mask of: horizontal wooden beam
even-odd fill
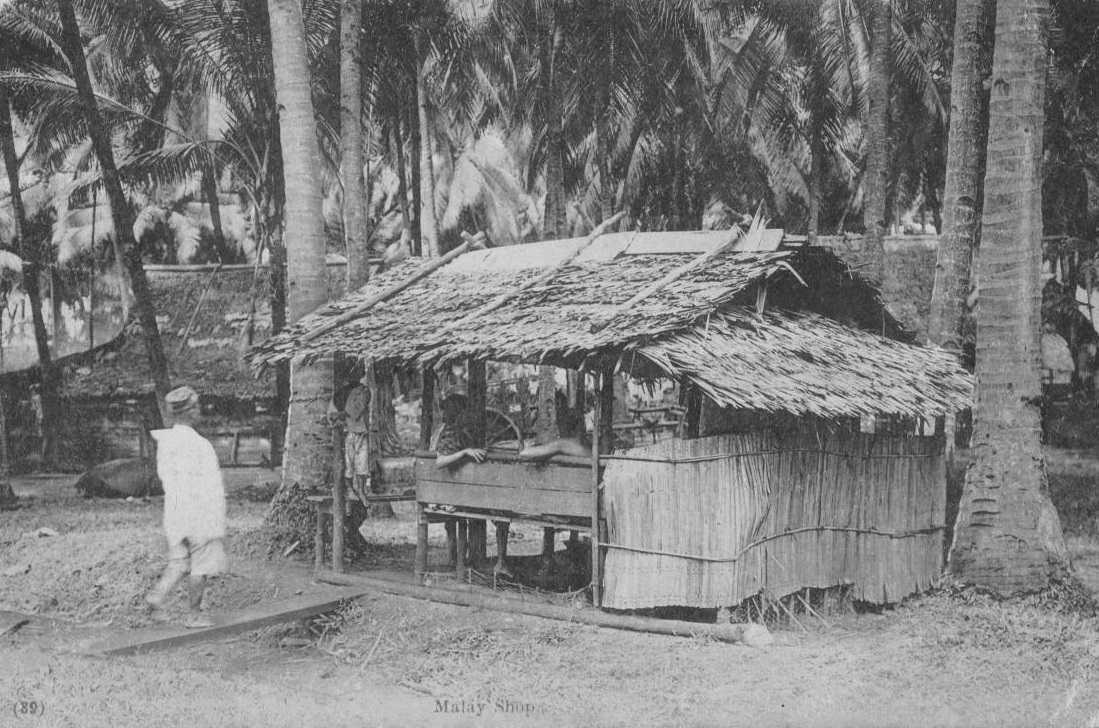
[[[467,462],[454,468],[439,468],[430,463],[416,468],[414,477],[417,482],[453,483],[459,485],[480,485],[519,490],[535,490],[581,492],[591,492],[590,469],[581,469],[573,467],[558,467],[551,463],[498,462],[487,461],[480,463]]]
[[[530,488],[515,488],[466,483],[419,481],[417,483],[417,500],[422,502],[533,515],[556,515],[583,518],[590,517],[590,493],[575,491],[538,490]]]

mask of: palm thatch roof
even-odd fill
[[[904,414],[932,417],[968,406],[972,389],[972,379],[961,370],[954,358],[937,349],[917,347],[839,324],[818,314],[768,311],[759,316],[754,310],[739,308],[716,313],[704,326],[697,326],[639,348],[638,353],[666,372],[681,372],[719,405],[762,411],[834,417]]]
[[[827,250],[803,245],[723,253],[625,308],[633,296],[727,239],[728,232],[606,234],[569,261],[585,242],[578,239],[469,252],[416,281],[434,262],[413,258],[376,277],[364,288],[306,317],[285,332],[254,347],[247,356],[258,373],[287,358],[314,360],[338,351],[392,362],[400,366],[433,365],[465,357],[547,364],[582,369],[615,365],[638,376],[690,377],[720,404],[750,409],[781,410],[832,417],[869,413],[931,415],[968,406],[970,378],[947,353],[908,346],[906,333],[882,304],[880,294]],[[364,306],[388,289],[394,294],[371,306]],[[503,306],[486,305],[510,295]]]

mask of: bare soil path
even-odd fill
[[[159,501],[83,501],[71,490],[72,478],[26,479],[14,483],[27,507],[0,515],[0,574],[0,608],[32,614],[33,622],[0,637],[0,726],[676,726],[1099,726],[1099,625],[1095,618],[1070,611],[1055,612],[1035,600],[1001,603],[966,592],[925,596],[879,614],[847,614],[775,631],[775,646],[756,649],[710,641],[623,632],[382,595],[367,596],[334,615],[257,630],[237,637],[149,655],[115,658],[84,657],[73,652],[80,640],[109,630],[123,632],[148,626],[138,601],[162,567]],[[306,560],[266,560],[255,536],[274,480],[270,471],[230,472],[229,526],[232,575],[218,581],[209,595],[214,608],[230,610],[330,588],[313,580]],[[1094,571],[1099,561],[1094,485],[1099,468],[1073,463],[1054,472],[1063,484],[1059,500],[1074,556]],[[387,565],[402,559],[414,536],[411,521],[372,524],[370,560]],[[33,535],[44,527],[57,535]]]

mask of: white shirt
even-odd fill
[[[150,433],[157,442],[157,472],[165,492],[164,528],[169,540],[173,542],[186,538],[197,543],[225,537],[225,491],[219,463],[214,447],[190,426],[177,424],[170,429],[155,430]]]

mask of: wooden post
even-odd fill
[[[543,568],[546,573],[549,573],[552,567],[555,547],[555,529],[551,527],[543,527],[542,554]]]
[[[324,564],[324,521],[325,515],[323,506],[319,505],[316,511],[316,527],[314,537],[314,565],[317,572],[323,570]]]
[[[599,454],[605,449],[609,450],[613,442],[612,415],[614,383],[612,373],[606,370],[597,375],[597,395],[594,399],[594,410],[592,440],[592,482],[591,501],[592,513],[590,537],[591,541],[591,578],[593,607],[602,607],[602,567],[601,550],[599,544],[603,536],[601,525],[600,478],[599,470],[600,462]]]
[[[460,579],[466,568],[467,536],[467,523],[466,519],[457,519],[455,524],[456,538],[456,547],[455,570]]]
[[[683,395],[682,399],[686,410],[684,427],[685,431],[685,437],[689,439],[696,439],[700,436],[701,424],[702,394],[698,387],[687,379],[683,379],[681,383]]]
[[[333,424],[331,428],[332,438],[332,458],[331,462],[332,484],[332,570],[341,574],[344,570],[344,535],[345,529],[346,495],[344,484],[344,436],[345,426],[341,424]],[[345,387],[344,364],[344,356],[337,352],[332,358],[333,384],[333,397],[339,396]]]
[[[425,504],[417,502],[417,537],[414,572],[417,584],[422,584],[424,575],[427,571],[428,539],[428,519],[425,510]]]
[[[421,405],[420,420],[420,449],[425,451],[430,449],[434,425],[433,419],[436,377],[434,369],[425,365],[422,369]],[[429,525],[424,503],[417,501],[417,542],[415,560],[415,574],[417,583],[422,583],[423,576],[427,572]]]
[[[425,365],[422,370],[422,387],[420,421],[420,449],[426,451],[431,449],[431,439],[434,427],[434,405],[436,381],[436,375],[434,369]]]
[[[469,433],[472,442],[483,448],[486,444],[486,432],[487,380],[485,360],[469,358],[467,365]],[[487,559],[487,521],[476,519],[468,522],[469,561],[471,566],[479,565]]]
[[[610,453],[613,448],[614,438],[613,426],[615,405],[615,390],[617,377],[609,370],[602,373],[602,383],[597,398],[599,404],[598,413],[594,419],[600,429],[600,444],[602,454]]]

